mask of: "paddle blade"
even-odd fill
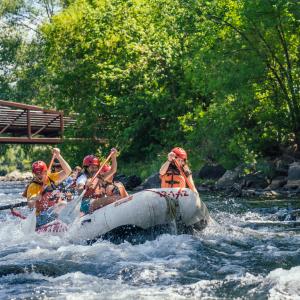
[[[22,221],[21,225],[22,229],[25,234],[29,234],[35,232],[36,226],[36,209],[33,209],[32,211],[27,217],[24,221]]]
[[[80,214],[80,204],[83,197],[85,193],[85,189],[79,196],[67,204],[67,206],[63,209],[62,210],[57,218],[66,224],[69,224],[73,222]]]

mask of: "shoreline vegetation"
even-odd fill
[[[223,166],[216,164],[206,164],[198,171],[193,170],[193,175],[197,189],[200,193],[211,192],[221,193],[225,196],[244,197],[273,198],[290,197],[300,197],[300,160],[290,156],[282,156],[284,157],[278,158],[266,165],[264,170],[248,170],[245,166],[241,165],[232,170],[226,170]],[[139,173],[131,175],[117,174],[115,179],[122,182],[129,191],[136,192],[150,188],[155,188],[160,187],[160,181],[158,172],[154,172],[152,175],[142,178]],[[0,176],[0,182],[12,182],[29,182],[32,178],[32,173],[28,171],[15,170],[8,173],[4,176]]]
[[[257,1],[240,0],[197,1],[191,0],[119,0],[96,1],[80,0],[50,0],[40,1],[38,7],[33,1],[12,0],[0,2],[0,19],[3,29],[0,34],[0,99],[21,102],[62,111],[75,120],[75,126],[64,131],[65,141],[59,148],[71,166],[76,166],[86,154],[94,154],[103,158],[113,146],[120,151],[118,169],[127,176],[137,176],[143,180],[158,171],[168,152],[175,146],[182,147],[187,151],[189,163],[195,173],[194,177],[200,189],[232,190],[236,195],[251,193],[251,189],[295,193],[299,188],[298,182],[300,178],[293,173],[300,159],[300,25],[300,2],[291,0]],[[37,159],[49,161],[51,147],[26,145],[22,146],[0,145],[0,177],[17,169],[23,172],[30,169],[31,163]],[[226,171],[224,179],[197,176],[201,168],[205,166],[221,165]],[[107,144],[99,144],[99,140],[106,140]]]

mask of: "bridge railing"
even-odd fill
[[[68,117],[64,117],[64,113],[61,111],[50,110],[41,108],[37,106],[8,101],[0,100],[0,143],[20,143],[43,144],[53,144],[62,143],[65,126],[73,125],[75,121]]]

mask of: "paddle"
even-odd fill
[[[12,204],[1,206],[0,209],[1,210],[13,209],[14,208],[27,206],[27,201],[23,202]]]
[[[34,232],[36,228],[37,219],[36,218],[36,208],[33,208],[32,212],[31,212],[21,224],[23,231],[27,234]],[[51,168],[54,161],[56,155],[53,153],[50,163],[48,167],[47,175],[49,175],[51,172]],[[42,190],[43,192],[47,185],[44,181],[44,183],[42,187],[41,193],[42,195]]]
[[[192,191],[196,192],[193,186],[187,177],[176,159],[173,159],[173,160],[181,175],[182,176],[184,177],[185,181],[186,181],[188,186]]]
[[[26,201],[24,202],[22,202],[8,205],[2,206],[1,205],[0,210],[13,209],[18,207],[22,207],[27,206],[28,202]],[[49,165],[47,173],[49,174],[52,171],[50,171],[55,158],[55,154],[53,154],[50,162]],[[45,187],[45,185],[43,185],[43,190]],[[26,191],[28,187],[27,185],[26,189]]]
[[[87,190],[87,188],[85,188],[82,192],[77,198],[73,200],[69,203],[67,205],[60,213],[58,217],[60,220],[67,224],[69,224],[73,222],[78,215],[79,217],[79,212],[76,211],[76,208],[81,201],[85,194]],[[113,153],[112,151],[102,164],[94,176],[92,177],[91,182],[92,183],[96,178],[99,174],[104,166],[110,159]]]
[[[50,163],[48,167],[48,173],[47,171],[48,174],[51,173],[51,169],[55,158],[55,154],[53,153]]]

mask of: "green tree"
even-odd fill
[[[195,36],[193,62],[188,69],[189,76],[199,88],[201,93],[209,99],[208,105],[194,107],[194,114],[188,114],[182,118],[182,123],[186,130],[190,132],[190,141],[193,146],[201,149],[203,146],[214,160],[226,160],[231,161],[231,166],[241,161],[248,160],[255,162],[257,156],[272,154],[270,148],[278,149],[287,133],[293,132],[299,137],[300,121],[299,108],[300,102],[299,83],[299,13],[300,9],[298,1],[276,0],[258,1],[200,1],[198,13],[202,18],[199,24],[199,32]]]
[[[53,18],[52,22],[41,28],[45,45],[42,52],[45,56],[41,62],[47,68],[44,76],[38,78],[39,99],[45,103],[78,115],[79,130],[76,134],[82,137],[107,137],[112,145],[117,144],[129,158],[141,159],[145,156],[152,156],[163,148],[172,146],[176,143],[184,144],[185,140],[177,117],[186,114],[194,100],[194,93],[190,88],[190,82],[186,81],[184,68],[185,58],[189,50],[189,38],[195,29],[193,26],[194,18],[198,18],[192,1],[90,1],[78,0],[71,4],[62,12]],[[97,144],[89,144],[90,151],[95,150]]]

